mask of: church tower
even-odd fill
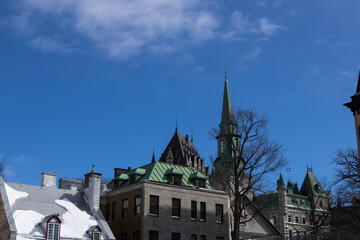
[[[351,102],[344,104],[347,107],[352,111],[354,116],[356,133],[357,138],[358,152],[360,157],[360,70],[358,80],[356,92],[352,97],[351,95]]]
[[[215,161],[215,167],[217,171],[224,168],[232,168],[233,164],[234,154],[236,154],[236,150],[239,146],[240,141],[240,137],[237,132],[237,124],[234,117],[229,92],[227,76],[225,76],[225,80],[222,111],[222,116],[221,121],[219,127],[220,127],[220,131],[217,137],[216,136],[218,147],[218,156]]]

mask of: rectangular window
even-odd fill
[[[191,217],[192,219],[196,219],[197,217],[197,201],[191,201]]]
[[[128,216],[128,199],[124,199],[122,202],[122,218],[127,218]]]
[[[158,240],[158,231],[149,231],[149,240]]]
[[[305,218],[302,218],[302,224],[305,224],[306,222]]]
[[[288,222],[292,222],[292,219],[290,215],[288,217]]]
[[[291,239],[292,235],[292,230],[289,230],[289,236]]]
[[[276,219],[277,221],[276,216],[272,216],[272,222],[274,225],[277,223]]]
[[[172,216],[175,217],[180,217],[181,207],[181,200],[176,198],[172,198]]]
[[[219,204],[216,204],[216,222],[223,222],[223,205]]]
[[[150,196],[150,214],[159,215],[159,196],[151,195]]]
[[[141,205],[141,198],[140,196],[136,196],[134,202],[134,213],[135,217],[136,215],[140,215]]]
[[[180,240],[180,233],[172,233],[171,236],[171,240]]]
[[[191,236],[191,240],[197,240],[197,235],[193,234]]]
[[[107,204],[106,205],[106,217],[105,215],[106,221],[109,221],[110,217],[110,203],[109,203]]]
[[[100,240],[100,232],[94,232],[93,235],[93,240]]]
[[[200,238],[200,240],[206,240],[206,236],[205,235],[201,235]]]
[[[206,203],[204,202],[200,202],[200,220],[201,220],[205,221],[206,219]]]
[[[133,240],[140,240],[140,231],[135,231],[133,235],[134,236]]]
[[[298,223],[299,223],[299,220],[297,216],[295,218],[295,222]]]
[[[216,237],[216,240],[224,240],[224,237]]]
[[[198,187],[203,188],[207,187],[206,186],[206,181],[202,179],[198,179]]]
[[[122,233],[121,238],[121,240],[127,240],[127,233]]]
[[[176,185],[181,186],[182,184],[181,185],[182,180],[182,176],[177,175],[173,175],[173,181],[174,185]]]
[[[114,221],[116,217],[116,202],[113,202],[112,205],[112,221]]]
[[[48,223],[48,229],[47,236],[47,240],[59,240],[59,229],[60,225],[57,223]]]

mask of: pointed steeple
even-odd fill
[[[280,177],[278,181],[277,182],[277,190],[282,189],[286,189],[286,186],[282,176],[282,174],[280,174]]]
[[[155,158],[154,149],[153,147],[153,150],[152,161],[150,162],[155,163],[156,162]]]
[[[226,123],[231,123],[235,122],[235,121],[232,108],[230,96],[229,92],[227,76],[225,76],[224,92],[223,96],[223,100],[222,115],[221,124]]]

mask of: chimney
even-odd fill
[[[91,173],[85,174],[85,187],[84,192],[87,198],[89,206],[92,211],[94,210],[98,210],[100,205],[100,196],[101,182],[101,178],[102,174],[100,173],[96,173],[95,171],[95,167],[93,164],[92,169]]]
[[[118,168],[114,168],[114,178],[115,178],[120,175],[120,174],[125,172],[129,170],[126,169]]]
[[[57,186],[56,185],[56,177],[57,175],[53,173],[49,172],[44,172],[40,175],[42,176],[41,181],[41,187]]]

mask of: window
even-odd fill
[[[134,216],[139,215],[140,215],[141,203],[141,198],[140,196],[136,196],[135,198],[134,205]]]
[[[197,240],[197,235],[193,234],[191,236],[191,240]]]
[[[116,202],[113,202],[112,205],[112,221],[114,221],[116,216]]]
[[[127,240],[127,233],[122,233],[121,238],[121,240]]]
[[[173,198],[172,201],[172,216],[175,217],[180,217],[181,207],[181,200],[179,199]]]
[[[105,215],[106,221],[109,221],[110,217],[110,204],[109,202],[106,206],[106,217]]]
[[[205,235],[201,235],[200,238],[200,240],[206,240],[206,236]]]
[[[159,215],[159,196],[151,195],[150,196],[150,214]]]
[[[288,222],[292,222],[291,216],[289,214],[288,218]]]
[[[197,217],[197,202],[195,201],[191,201],[191,219],[196,219]]]
[[[223,153],[224,151],[224,145],[223,141],[220,141],[220,153]]]
[[[206,219],[206,203],[204,202],[200,202],[200,220],[201,220],[205,221]]]
[[[292,235],[292,230],[289,230],[289,236],[291,239]]]
[[[302,218],[302,224],[306,224],[306,222],[305,218]]]
[[[135,182],[135,174],[134,174],[130,176],[130,184],[136,183]]]
[[[171,236],[171,240],[180,240],[180,233],[172,233]]]
[[[216,240],[224,240],[224,237],[216,237]]]
[[[48,225],[47,238],[45,239],[50,240],[59,240],[59,234],[60,224],[56,223],[48,223]]]
[[[128,216],[128,199],[124,199],[122,202],[122,218],[127,218]]]
[[[223,205],[219,204],[216,204],[216,222],[223,222]]]
[[[299,220],[297,216],[295,218],[295,222],[298,223],[299,223]]]
[[[174,175],[172,176],[173,180],[173,184],[176,185],[181,186],[182,184],[181,185],[182,180],[182,176],[180,175]]]
[[[323,203],[321,199],[319,203],[321,209],[322,207],[323,209]]]
[[[98,232],[93,232],[93,236],[92,240],[100,240],[101,239],[100,234],[102,233]]]
[[[134,235],[133,240],[140,240],[140,231],[135,231],[133,237]]]
[[[197,180],[198,182],[198,187],[205,188],[206,188],[206,181],[203,179],[199,179]]]
[[[158,231],[149,231],[149,240],[158,240]]]
[[[272,216],[272,223],[275,225],[277,222],[277,220],[276,216]]]

